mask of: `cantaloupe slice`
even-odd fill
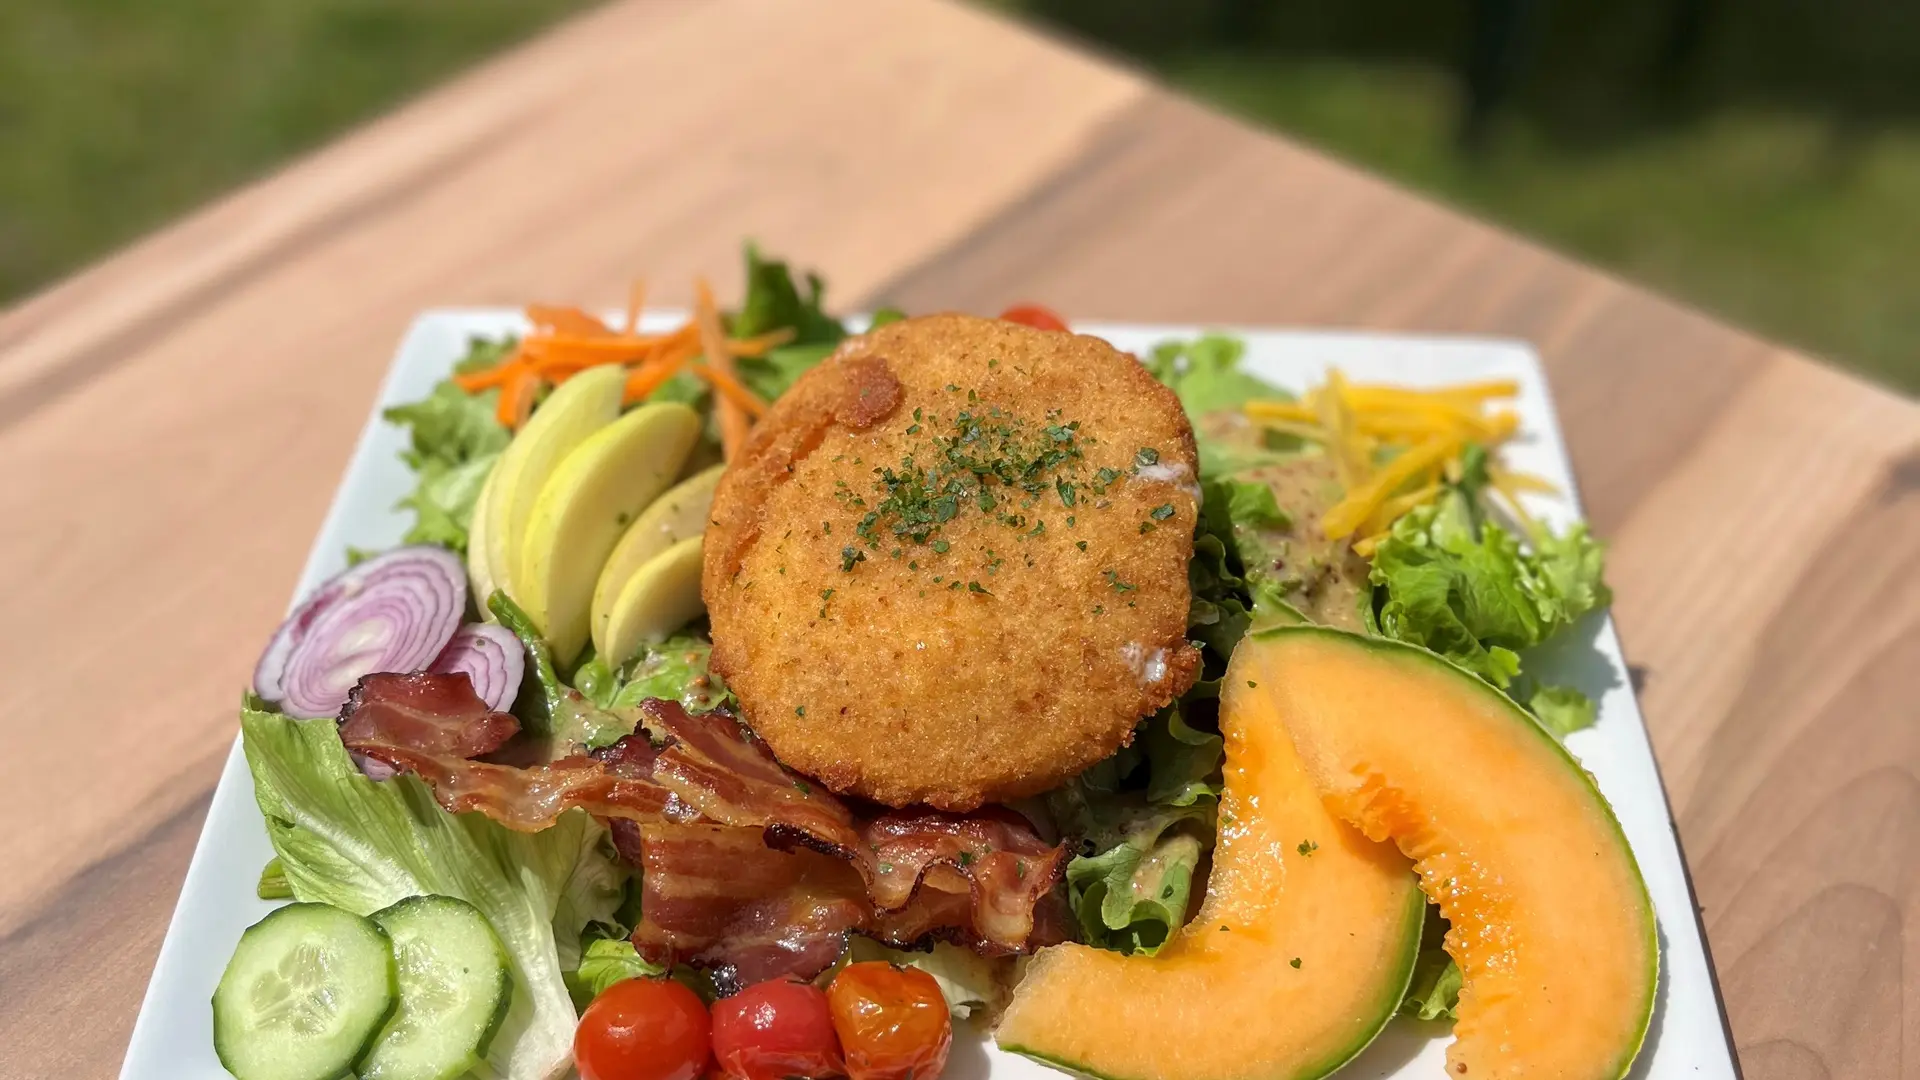
[[[1425,908],[1406,859],[1389,844],[1370,841],[1331,815],[1305,774],[1259,675],[1236,655],[1225,682],[1220,719],[1227,751],[1220,829],[1204,904],[1195,918],[1154,956],[1128,956],[1075,944],[1046,948],[1034,959],[995,1033],[999,1046],[1081,1073],[1120,1080],[1308,1080],[1331,1072],[1360,1052],[1392,1017],[1409,984]]]
[[[1452,924],[1445,944],[1465,977],[1448,1064],[1451,1077],[1484,1080],[1512,1077],[1611,1080],[1624,1074],[1643,1043],[1653,1005],[1658,963],[1655,920],[1645,886],[1617,820],[1585,771],[1530,716],[1484,682],[1423,649],[1318,627],[1286,627],[1255,633],[1241,645],[1234,663],[1270,694],[1305,767],[1334,813],[1375,839],[1391,839],[1413,860],[1423,888]]]

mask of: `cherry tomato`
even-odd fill
[[[744,1080],[782,1080],[793,1077],[811,1079],[842,1075],[841,1052],[826,994],[812,985],[789,979],[773,979],[753,985],[739,994],[716,1002],[713,1008],[713,1050],[720,1067],[727,1075]]]
[[[1068,324],[1057,314],[1050,309],[1036,304],[1018,304],[1008,308],[1000,314],[1000,319],[1044,330],[1069,331]]]
[[[579,1022],[574,1041],[576,1065],[583,1080],[696,1080],[704,1075],[710,1057],[711,1021],[705,1005],[693,991],[673,980],[638,978],[617,982],[593,1000]]]
[[[844,1053],[847,1072],[853,1080],[934,1080],[945,1066],[953,1036],[948,1007],[936,981],[926,972],[913,968],[898,968],[882,961],[850,964],[840,972],[826,992]]]

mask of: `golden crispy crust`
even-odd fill
[[[1198,675],[1199,655],[1184,639],[1190,600],[1187,571],[1198,508],[1194,436],[1177,399],[1132,359],[1096,338],[1035,330],[995,320],[946,315],[902,321],[849,341],[774,404],[718,486],[705,545],[702,585],[714,632],[713,666],[739,697],[749,722],[782,761],[840,791],[896,806],[923,803],[954,811],[1044,791],[1127,743],[1139,719],[1184,693]]]

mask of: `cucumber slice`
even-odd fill
[[[487,920],[469,903],[449,896],[416,896],[401,901],[371,916],[390,936],[398,967],[399,1007],[356,1067],[360,1080],[452,1080],[479,1064],[506,1013],[510,999],[512,980],[506,953]]]
[[[333,1080],[347,1073],[386,1021],[398,997],[394,956],[386,933],[373,921],[325,904],[295,903],[278,909],[244,932],[213,996],[214,1045],[222,1065],[239,1080]]]

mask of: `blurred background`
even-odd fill
[[[1878,381],[1920,392],[1920,1],[1906,0],[982,0],[1141,66],[1199,98]],[[365,118],[582,8],[588,0],[7,0],[0,4],[0,303],[20,297]]]

